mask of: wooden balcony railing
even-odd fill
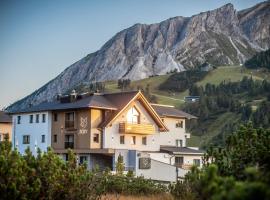
[[[65,142],[65,149],[71,148],[69,149],[74,149],[74,142]]]
[[[155,133],[155,129],[154,125],[150,124],[135,124],[126,122],[122,122],[120,123],[119,124],[119,133],[125,133],[140,134],[144,134],[148,135],[149,134],[153,134]]]
[[[186,170],[190,170],[191,169],[193,165],[187,164],[175,164],[175,166]]]
[[[75,126],[75,122],[73,121],[65,121],[65,128],[74,128]]]

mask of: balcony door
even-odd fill
[[[67,112],[69,113],[65,113],[65,128],[74,128],[75,113],[73,112]]]
[[[74,135],[65,135],[65,149],[69,149],[67,148],[73,149],[74,147]]]
[[[132,108],[128,110],[127,115],[127,122],[130,123],[135,124],[139,124],[140,122],[140,114],[137,109],[133,106]]]

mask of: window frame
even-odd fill
[[[147,138],[148,137],[144,136],[142,138],[142,145],[147,145]]]
[[[17,116],[17,124],[21,124],[21,116],[19,116],[21,115]]]
[[[23,135],[23,139],[22,143],[25,144],[30,144],[30,135]]]
[[[53,137],[53,142],[56,143],[57,143],[57,138],[58,140],[57,134],[54,134]]]
[[[136,145],[136,136],[132,136],[131,139],[131,143],[132,145]]]
[[[54,114],[54,122],[57,122],[58,120],[58,113],[54,113],[53,116]]]
[[[29,123],[32,124],[34,120],[32,119],[34,119],[34,115],[32,114],[30,115],[29,116]]]
[[[125,135],[120,135],[120,140],[119,138],[120,144],[125,144]]]
[[[39,123],[39,114],[34,115],[36,116],[36,118],[35,122],[38,123]]]
[[[46,141],[46,135],[44,134],[42,135],[41,136],[41,143],[45,143]]]
[[[46,123],[46,114],[44,112],[42,115],[42,123]]]
[[[176,147],[183,147],[183,140],[181,139],[177,139],[175,140],[176,144]],[[179,143],[181,145],[178,145],[178,141]]]
[[[93,136],[93,142],[96,143],[100,143],[99,139],[99,135],[101,134],[98,133],[94,133]]]

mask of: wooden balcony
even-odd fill
[[[119,133],[123,133],[138,134],[146,135],[153,134],[155,133],[155,129],[154,125],[150,124],[135,124],[126,122],[122,122],[120,123],[119,124]]]

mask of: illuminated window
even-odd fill
[[[127,121],[130,123],[138,124],[139,122],[140,115],[138,111],[135,107],[132,107],[127,113]]]

